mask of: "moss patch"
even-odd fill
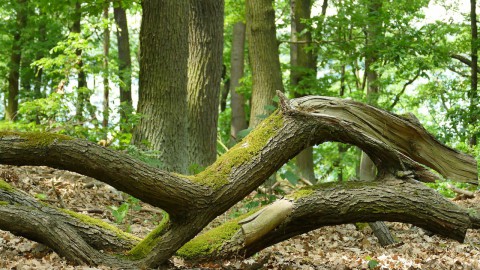
[[[152,231],[140,242],[133,248],[127,254],[129,258],[136,260],[144,258],[156,245],[160,240],[163,233],[165,229],[169,223],[169,214],[165,213],[160,224]]]
[[[231,239],[235,234],[241,227],[241,225],[237,223],[263,208],[260,207],[227,222],[196,237],[188,242],[177,251],[176,255],[185,259],[189,260],[205,256],[211,254],[220,250],[224,243]]]
[[[215,163],[208,167],[203,171],[193,176],[186,176],[190,181],[209,186],[216,189],[228,183],[228,177],[233,167],[237,167],[253,159],[267,143],[277,132],[281,128],[283,127],[283,117],[280,111],[276,110],[271,116],[266,119],[244,139],[219,158]]]
[[[22,144],[29,146],[36,146],[43,147],[48,146],[55,142],[59,141],[68,140],[73,140],[74,138],[65,135],[43,132],[22,132],[4,131],[0,131],[0,137],[14,136],[26,140]]]
[[[87,224],[90,224],[98,226],[109,231],[111,231],[116,234],[119,238],[123,239],[136,241],[140,241],[141,239],[133,235],[129,234],[110,224],[101,220],[93,218],[87,215],[82,214],[66,209],[58,209],[61,211]]]
[[[297,200],[301,198],[306,197],[314,193],[314,190],[312,189],[301,189],[293,193],[286,196],[287,199],[292,199],[296,201]]]
[[[0,189],[1,189],[5,190],[9,192],[13,192],[14,190],[14,188],[4,180],[5,179],[0,178]]]
[[[10,203],[6,201],[0,201],[0,206],[3,206],[11,204]]]

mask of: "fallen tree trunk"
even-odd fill
[[[370,222],[379,220],[409,223],[428,230],[440,235],[463,242],[467,229],[478,227],[480,223],[467,209],[463,209],[426,186],[416,182],[407,182],[393,178],[387,178],[384,183],[374,182],[354,182],[321,184],[314,187],[301,190],[254,213],[240,219],[233,220],[212,230],[220,232],[231,236],[218,238],[219,242],[212,245],[206,245],[203,241],[210,241],[213,237],[198,236],[179,250],[179,255],[187,259],[196,261],[213,260],[236,257],[247,257],[271,245],[300,234],[325,226],[359,222]],[[230,232],[225,228],[236,228],[234,233]],[[206,231],[206,235],[214,233]],[[217,247],[212,250],[207,248]]]
[[[93,265],[102,264],[125,268],[134,267],[155,267],[166,262],[171,256],[198,233],[211,221],[242,199],[261,184],[266,178],[306,147],[328,141],[336,141],[356,145],[370,156],[378,168],[378,175],[374,184],[383,199],[383,207],[376,210],[366,207],[373,214],[353,215],[351,211],[361,211],[352,204],[348,215],[340,215],[331,225],[352,222],[386,220],[410,222],[457,240],[462,240],[467,227],[475,227],[471,220],[465,217],[465,211],[445,202],[439,210],[433,203],[421,209],[431,213],[448,209],[458,214],[454,217],[448,214],[423,216],[425,224],[412,216],[414,212],[404,215],[394,212],[404,205],[395,204],[396,193],[401,180],[407,183],[414,181],[432,182],[438,177],[424,166],[435,170],[444,177],[470,183],[477,183],[477,166],[473,158],[443,145],[426,132],[418,123],[361,103],[339,99],[320,97],[306,97],[289,101],[280,93],[281,109],[265,120],[243,140],[218,159],[215,163],[197,175],[187,176],[165,172],[148,166],[124,154],[85,141],[48,133],[30,133],[0,132],[0,163],[15,165],[43,165],[73,171],[95,178],[168,212],[170,218],[166,218],[159,227],[120,258],[114,253],[101,253],[92,240],[84,238],[76,227],[64,221],[55,221],[72,231],[71,241],[83,247],[78,257],[73,250],[64,254],[68,259]],[[296,200],[291,212],[285,214],[287,207],[275,214],[276,222],[258,230],[264,232],[261,237],[249,241],[250,250],[242,251],[248,255],[266,246],[303,232],[327,225],[313,220],[322,220],[326,212],[317,210],[325,206],[317,202],[347,193],[349,188],[339,185],[335,192]],[[0,229],[12,230],[18,234],[33,238],[50,246],[55,245],[61,232],[51,234],[28,227],[17,231],[4,219],[0,219]],[[408,199],[400,202],[420,200],[427,202],[438,199],[433,191],[423,188],[430,192],[403,193]],[[286,218],[294,229],[290,234],[272,236],[274,240],[266,237],[281,226],[288,226],[278,222],[278,215]],[[17,211],[14,201],[7,196],[16,190],[3,188],[1,211]],[[371,188],[372,184],[360,182],[360,186]],[[374,199],[364,200],[375,206]],[[418,184],[411,189],[423,190]],[[236,234],[237,224],[229,237]],[[458,220],[467,222],[461,227]],[[21,217],[30,215],[25,210]],[[434,224],[447,224],[441,228]],[[54,212],[63,212],[50,208]]]

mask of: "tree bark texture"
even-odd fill
[[[266,178],[308,145],[332,141],[356,145],[369,155],[378,168],[377,181],[321,185],[286,197],[288,201],[272,205],[270,210],[260,211],[232,225],[234,240],[226,236],[223,241],[234,243],[231,249],[220,243],[223,251],[246,255],[252,254],[266,246],[321,226],[381,220],[408,222],[462,242],[467,228],[480,228],[479,217],[443,198],[433,190],[416,181],[434,182],[437,176],[424,166],[428,166],[446,177],[465,182],[477,183],[477,165],[473,157],[458,152],[439,143],[421,127],[407,119],[358,102],[328,97],[310,97],[288,100],[279,92],[281,109],[264,121],[243,140],[223,155],[213,164],[197,175],[187,176],[167,172],[153,168],[126,155],[95,144],[61,135],[41,133],[0,132],[0,163],[16,165],[43,165],[74,171],[100,180],[168,212],[170,219],[120,258],[107,252],[100,254],[90,239],[84,240],[74,226],[52,223],[61,232],[39,232],[45,238],[35,237],[43,226],[27,226],[21,230],[14,231],[8,220],[17,218],[18,223],[28,219],[29,211],[0,220],[0,229],[7,229],[50,245],[68,228],[73,246],[82,248],[80,258],[65,251],[67,258],[95,265],[101,263],[123,268],[156,267],[165,262],[176,252],[185,257],[207,256],[188,252],[193,242],[186,244],[210,222],[246,196],[264,182]],[[0,180],[0,211],[6,215],[14,207],[28,207],[28,204],[13,198],[18,192]],[[245,225],[248,230],[248,240],[235,232]],[[215,255],[219,246],[209,240],[207,246],[213,248]],[[286,218],[279,219],[268,213],[275,213]],[[37,219],[32,220],[29,224],[34,225]]]
[[[122,123],[128,123],[128,115],[133,109],[131,87],[131,75],[132,71],[129,38],[128,23],[125,9],[119,0],[114,8],[114,18],[117,25],[117,29],[116,34],[117,38],[118,60],[118,76],[120,79],[119,91],[120,89],[120,101],[121,105],[120,112],[120,118]]]
[[[297,90],[294,92],[295,97],[300,97],[305,94],[309,87],[303,80],[312,77],[316,78],[316,65],[315,56],[312,50],[308,48],[311,44],[311,34],[309,31],[305,31],[307,27],[303,21],[310,19],[310,16],[312,4],[312,0],[291,0],[291,37],[290,60],[291,66],[290,81],[293,88]],[[313,147],[308,147],[305,149],[296,156],[295,162],[299,175],[299,176],[315,184],[316,180],[314,172],[313,151]]]
[[[142,148],[147,147],[156,150],[165,170],[183,173],[187,171],[188,164],[187,107],[188,33],[188,1],[147,0],[142,2],[143,13],[141,26],[140,43],[140,67],[138,113],[143,116],[135,128],[132,140],[135,145]]]
[[[283,91],[283,87],[282,76],[280,66],[278,44],[276,37],[275,14],[272,0],[246,0],[246,14],[247,34],[250,62],[253,76],[252,79],[252,90],[251,107],[249,127],[254,128],[267,116],[273,111],[268,106],[274,106],[273,99],[277,90]]]
[[[8,81],[8,100],[7,105],[5,111],[5,116],[7,120],[14,121],[16,118],[18,111],[19,86],[20,70],[20,66],[22,57],[22,53],[21,40],[23,28],[25,28],[27,20],[27,0],[16,0],[16,28],[14,32],[12,48],[9,66]]]
[[[238,137],[238,133],[242,130],[247,129],[248,126],[245,111],[245,98],[235,90],[241,85],[240,81],[244,74],[245,37],[246,27],[243,22],[238,22],[234,24],[232,38],[231,59],[230,86],[232,119],[231,122],[231,135],[232,141],[237,141]]]
[[[195,164],[204,167],[210,165],[215,161],[217,154],[216,148],[217,142],[217,127],[222,71],[223,37],[224,1],[214,0],[206,0],[202,1],[190,0],[189,17],[189,29],[188,42],[189,46],[188,61],[188,127],[189,145],[188,143],[189,165]]]

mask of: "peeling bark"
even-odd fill
[[[278,92],[281,108],[261,123],[245,138],[200,174],[191,176],[169,173],[149,166],[126,155],[95,144],[61,135],[44,133],[0,132],[0,163],[15,165],[43,165],[72,171],[95,178],[168,212],[170,216],[169,222],[137,244],[136,248],[145,250],[142,256],[111,262],[112,254],[101,253],[92,240],[82,238],[80,230],[55,219],[28,219],[38,210],[25,211],[16,218],[30,225],[19,231],[9,223],[10,218],[0,218],[0,229],[15,230],[20,234],[54,247],[65,233],[71,238],[61,244],[74,246],[60,251],[68,259],[93,265],[100,263],[125,268],[137,267],[150,268],[163,264],[178,250],[195,236],[211,221],[242,199],[259,186],[275,171],[306,147],[328,141],[335,141],[358,146],[371,157],[378,169],[376,181],[318,187],[292,196],[293,208],[289,214],[290,206],[275,208],[280,210],[273,215],[267,212],[258,214],[259,221],[265,219],[271,221],[261,225],[254,225],[257,237],[249,237],[249,244],[237,254],[249,255],[267,246],[290,237],[322,226],[356,222],[367,222],[380,220],[408,222],[445,236],[462,241],[467,228],[479,228],[479,218],[456,206],[429,188],[415,182],[419,181],[432,182],[436,177],[427,167],[436,170],[445,177],[469,183],[477,183],[477,164],[473,158],[443,145],[412,119],[403,118],[365,104],[336,98],[311,96],[288,101],[282,93]],[[0,181],[1,200],[0,209],[7,214],[15,205],[15,200],[7,197],[16,192]],[[42,227],[34,222],[47,222]],[[236,240],[242,242],[241,237],[236,233]],[[78,252],[71,248],[81,248]],[[51,227],[51,231],[42,230]]]

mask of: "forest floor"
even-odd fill
[[[393,246],[384,248],[380,246],[369,227],[359,229],[350,224],[339,226],[325,227],[293,238],[266,249],[249,259],[229,261],[215,264],[191,265],[179,258],[173,258],[174,269],[348,269],[480,269],[480,231],[469,230],[465,243],[461,243],[438,236],[428,236],[422,229],[399,223],[386,223],[400,243]],[[126,198],[123,194],[108,186],[87,177],[73,173],[44,167],[24,167],[0,166],[0,176],[7,179],[11,184],[46,202],[60,207],[62,204],[69,209],[87,214],[114,224],[115,219],[109,206],[119,206],[127,200],[130,207],[127,216],[119,227],[143,238],[155,226],[161,218],[160,212],[149,205]],[[42,245],[0,230],[0,269],[111,269],[103,266],[96,268],[71,265],[51,250]],[[476,198],[457,201],[461,206],[480,208],[480,193],[476,192]],[[243,205],[238,205],[215,221],[219,222],[242,210]]]

